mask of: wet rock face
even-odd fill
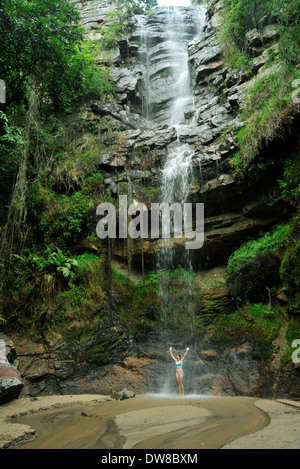
[[[23,390],[22,395],[34,397],[41,395],[58,394],[69,394],[96,393],[109,394],[114,387],[114,382],[111,378],[106,384],[106,376],[113,376],[112,369],[120,362],[121,358],[130,354],[130,344],[127,334],[113,313],[107,307],[105,321],[93,332],[92,337],[87,337],[80,340],[68,341],[60,334],[51,331],[45,334],[44,338],[38,342],[17,334],[12,336],[15,343],[22,376]],[[78,324],[74,323],[72,327],[75,335]],[[122,387],[118,387],[117,391],[127,386],[125,381]]]
[[[245,342],[237,346],[212,346],[207,338],[195,340],[191,339],[192,343],[187,344],[188,338],[177,337],[174,333],[166,331],[165,332],[149,334],[147,341],[140,346],[138,351],[141,358],[144,357],[152,359],[151,366],[144,368],[143,373],[150,385],[149,390],[155,393],[166,394],[178,394],[178,387],[176,381],[174,363],[169,353],[169,347],[173,345],[173,354],[179,353],[182,357],[187,345],[191,348],[184,362],[184,388],[186,394],[208,395],[219,396],[224,395],[233,396],[237,395],[246,396],[263,396],[271,393],[272,380],[270,375],[266,373],[264,360],[260,356],[257,347],[253,344]]]
[[[246,342],[238,346],[215,347],[211,345],[206,337],[197,340],[179,337],[172,331],[157,331],[149,334],[143,342],[127,341],[122,348],[118,348],[115,357],[110,357],[109,363],[101,362],[91,364],[88,358],[92,356],[91,345],[65,344],[59,334],[49,333],[47,337],[47,345],[38,344],[18,337],[14,338],[18,341],[18,350],[23,377],[25,395],[33,397],[52,394],[91,394],[95,393],[113,396],[117,399],[124,399],[140,393],[149,393],[177,395],[178,391],[173,360],[169,353],[169,348],[172,344],[174,354],[180,353],[182,357],[187,346],[192,347],[184,363],[184,386],[186,394],[193,394],[219,396],[223,395],[266,396],[272,394],[272,377],[266,373],[264,360],[260,356],[256,346]],[[2,403],[20,396],[21,387],[10,389],[9,399],[1,401]],[[12,381],[21,378],[11,374],[10,368],[8,379]],[[106,345],[108,351],[116,348],[117,343]],[[187,344],[187,340],[193,341]]]
[[[130,21],[130,34],[120,42],[120,53],[125,49],[120,67],[119,57],[111,71],[117,87],[116,102],[110,103],[92,102],[86,115],[94,123],[99,123],[105,118],[108,132],[112,130],[118,134],[117,144],[109,146],[99,159],[99,167],[115,198],[119,193],[123,183],[131,182],[133,186],[132,194],[145,204],[148,199],[142,200],[146,189],[160,189],[163,167],[171,144],[177,140],[181,143],[189,145],[193,154],[190,163],[193,181],[186,201],[205,204],[205,242],[202,249],[192,254],[194,268],[210,266],[225,261],[229,253],[240,246],[249,236],[253,236],[288,217],[292,209],[281,197],[277,181],[282,169],[277,149],[273,151],[271,147],[264,157],[265,168],[251,180],[246,181],[233,176],[230,159],[237,151],[237,133],[244,124],[238,119],[238,110],[243,107],[249,84],[249,77],[244,73],[233,72],[225,66],[222,45],[218,42],[217,33],[220,25],[218,7],[207,12],[204,25],[197,8],[182,8],[180,10],[180,21],[175,10],[171,16],[167,8],[158,8],[153,15],[134,15]],[[266,25],[261,33],[255,30],[248,33],[245,39],[245,46],[253,56],[253,72],[258,73],[267,55],[265,47],[276,37],[276,28],[272,25]],[[184,110],[180,125],[172,126],[172,120],[178,111],[172,106],[181,91],[179,82],[182,61],[188,62],[190,95],[184,98]],[[143,245],[146,267],[153,267],[162,244],[150,238]],[[138,239],[133,244],[131,252],[133,262],[139,263],[141,251],[140,243]],[[175,239],[170,242],[175,255],[181,264],[182,242]],[[127,255],[123,245],[115,243],[114,255],[118,257]],[[80,9],[87,15],[86,4]],[[174,62],[174,43],[176,47],[176,59]],[[103,126],[104,136],[107,129]]]
[[[91,31],[96,31],[102,23],[105,23],[106,19],[106,14],[114,9],[115,5],[115,0],[82,0],[84,1],[76,0],[70,0],[77,5],[81,18],[81,23],[84,27],[86,29],[87,33],[91,33]]]
[[[144,97],[144,112],[152,124],[169,124],[172,111],[172,106],[178,95],[179,89],[181,85],[180,76],[182,72],[182,61],[187,61],[187,45],[199,31],[201,26],[198,9],[192,7],[188,8],[182,7],[176,9],[160,7],[153,16],[137,16],[132,20],[133,24],[134,32],[129,41],[136,41],[139,45],[137,55],[137,59],[141,65],[144,81],[143,85]],[[176,57],[173,51],[176,49]]]
[[[206,27],[205,31],[189,46],[189,60],[192,70],[192,78],[196,85],[200,85],[205,83],[205,79],[222,68],[224,65],[223,52],[221,47],[215,34],[215,30],[211,27]]]

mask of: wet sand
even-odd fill
[[[133,398],[121,401],[116,401],[109,398],[96,403],[78,404],[74,403],[71,407],[65,407],[47,410],[11,419],[16,424],[26,425],[35,430],[35,438],[20,447],[31,449],[194,449],[208,448],[213,449],[219,448],[235,439],[264,428],[270,422],[267,414],[255,406],[256,399],[239,397],[231,398],[171,397],[159,397],[148,395],[139,395]]]
[[[164,397],[149,395],[140,395],[123,401],[116,401],[106,396],[56,396],[41,398],[31,403],[28,399],[21,399],[0,407],[0,447],[14,447],[26,449],[179,449],[258,448],[299,448],[300,417],[298,404],[287,405],[273,400],[242,397]],[[4,432],[7,426],[6,445]],[[6,419],[6,426],[2,425]]]

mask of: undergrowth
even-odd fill
[[[210,342],[220,345],[228,344],[232,345],[237,343],[254,342],[259,346],[260,353],[262,358],[270,358],[274,352],[273,345],[273,341],[277,336],[281,327],[282,323],[280,316],[266,305],[261,303],[255,304],[248,303],[232,314],[223,316],[214,321],[210,331]]]

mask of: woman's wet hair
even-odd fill
[[[181,358],[181,356],[178,352],[176,356],[180,356],[178,357]]]

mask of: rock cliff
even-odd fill
[[[129,200],[135,199],[151,208],[151,203],[164,201],[163,183],[167,161],[174,144],[182,145],[189,161],[184,201],[205,204],[205,230],[203,247],[187,257],[184,244],[187,239],[170,238],[166,246],[161,240],[150,236],[142,242],[138,239],[130,243],[116,240],[113,245],[113,256],[140,266],[142,253],[146,269],[155,268],[166,247],[172,254],[172,263],[193,267],[195,271],[223,264],[231,253],[248,239],[289,217],[294,208],[282,196],[277,180],[282,171],[282,152],[290,152],[293,146],[294,126],[290,128],[289,141],[275,141],[264,149],[264,168],[258,171],[253,178],[235,173],[229,160],[237,150],[237,132],[245,124],[239,120],[239,111],[244,105],[247,91],[258,75],[269,72],[260,68],[266,63],[266,49],[270,40],[277,36],[273,24],[266,24],[261,35],[255,30],[249,31],[245,39],[247,48],[253,56],[253,75],[232,72],[226,65],[222,46],[218,40],[218,31],[220,24],[220,5],[216,4],[206,12],[203,7],[179,8],[179,19],[176,10],[160,8],[150,15],[135,15],[129,21],[126,37],[122,37],[110,57],[111,75],[115,82],[117,92],[115,102],[94,101],[85,105],[81,112],[84,122],[101,127],[103,151],[99,152],[98,167],[115,200],[121,195],[127,195]],[[168,331],[150,333],[145,340],[139,342],[130,337],[114,312],[113,301],[107,307],[106,322],[90,341],[84,344],[77,341],[66,344],[60,333],[46,333],[42,344],[36,345],[33,341],[17,335],[13,337],[17,347],[25,394],[32,396],[55,393],[106,393],[126,387],[135,392],[175,392],[168,347],[175,340],[180,351],[190,344],[193,352],[185,370],[188,376],[186,391],[190,393],[263,396],[277,393],[273,372],[252,343],[246,341],[240,346],[214,347],[207,338],[192,338],[192,344]],[[106,23],[106,13],[115,7],[112,1],[90,0],[77,3],[87,35],[92,41],[100,37],[100,28]],[[224,284],[219,289],[208,288],[202,303],[203,309],[211,313],[210,302],[212,297],[218,309],[232,309]],[[177,44],[184,46],[178,51],[179,61],[173,61],[174,53],[170,31],[177,36]],[[288,389],[283,376],[278,381],[279,392],[293,394],[295,387]],[[177,105],[179,78],[184,86],[179,114]],[[182,61],[186,62],[188,72],[185,77],[180,77]],[[99,56],[99,61],[108,59]]]
[[[290,215],[293,209],[282,196],[277,181],[282,168],[280,143],[276,142],[265,150],[263,169],[251,179],[234,174],[229,158],[237,151],[237,130],[244,126],[238,117],[238,111],[243,107],[245,95],[255,77],[249,81],[246,73],[234,73],[226,66],[223,51],[217,37],[219,25],[219,3],[205,14],[197,8],[181,8],[180,19],[172,34],[179,34],[179,43],[186,47],[189,68],[191,93],[185,100],[180,126],[172,125],[172,117],[177,112],[173,105],[179,92],[180,56],[184,55],[184,50],[178,51],[179,61],[174,64],[171,59],[170,14],[167,9],[160,8],[152,15],[135,15],[130,22],[129,35],[120,42],[127,53],[116,60],[112,72],[117,88],[117,100],[113,103],[93,102],[84,115],[92,122],[99,122],[105,116],[111,128],[118,133],[117,142],[99,159],[99,169],[104,173],[106,181],[115,197],[119,194],[128,194],[128,182],[132,184],[133,197],[147,204],[163,200],[160,193],[163,168],[171,142],[177,141],[188,144],[192,155],[190,162],[191,180],[186,201],[205,204],[205,240],[203,248],[193,253],[193,268],[203,268],[222,263],[230,253],[251,237],[283,220]],[[253,55],[253,72],[259,76],[268,42],[277,34],[274,25],[266,25],[261,36],[255,29],[249,32],[246,38],[247,46]],[[146,266],[152,267],[156,265],[157,254],[162,248],[161,240],[153,239],[149,236],[143,246]],[[168,244],[183,265],[182,254],[184,240],[172,238]],[[132,261],[140,263],[142,245],[137,239],[131,250]],[[114,254],[121,258],[127,257],[127,245],[115,243]],[[291,150],[285,146],[285,151]]]

